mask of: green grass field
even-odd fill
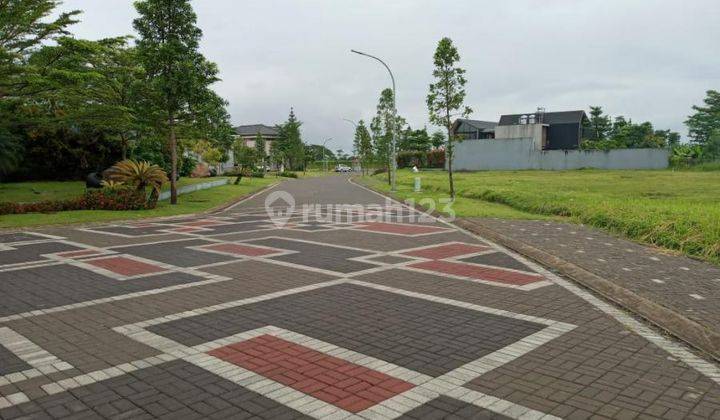
[[[463,217],[536,218],[549,217],[562,217],[618,233],[639,241],[683,252],[688,255],[720,263],[720,172],[682,171],[622,171],[579,170],[575,171],[496,171],[454,174],[458,199],[454,207],[457,215]],[[419,199],[425,197],[437,198],[449,196],[447,172],[424,172],[417,174],[402,170],[398,173],[399,197]],[[424,193],[412,193],[413,178],[420,175]],[[382,175],[373,177],[372,185],[387,190]]]
[[[37,182],[0,183],[0,202],[35,202],[49,200],[53,200],[68,199],[82,195],[85,190],[85,182],[81,181],[41,181]],[[218,177],[214,178],[181,178],[178,183],[179,187],[220,179],[223,177]],[[163,186],[163,190],[169,190],[169,182]]]
[[[195,213],[209,210],[242,197],[269,185],[280,181],[272,177],[270,178],[243,178],[239,185],[230,184],[178,196],[178,205],[173,206],[167,201],[160,201],[156,208],[151,210],[129,211],[113,211],[91,210],[72,211],[44,214],[38,213],[14,215],[0,215],[0,228],[14,228],[47,225],[98,222],[155,217],[161,217]],[[59,191],[63,189],[55,189]]]

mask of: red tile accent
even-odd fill
[[[498,268],[481,267],[476,265],[438,260],[410,264],[409,267],[421,269],[447,274],[462,276],[476,279],[520,286],[544,280],[543,276],[515,272]]]
[[[445,231],[445,229],[436,227],[420,225],[410,225],[393,223],[377,222],[364,222],[355,225],[361,230],[384,233],[411,235],[433,233]]]
[[[201,247],[204,249],[212,250],[242,256],[262,256],[272,254],[276,254],[283,251],[276,249],[231,243],[220,243]]]
[[[475,245],[462,243],[452,243],[454,244],[441,245],[403,253],[405,255],[413,256],[432,259],[443,259],[461,256],[488,250],[490,248],[486,246]]]
[[[89,249],[82,249],[84,250],[62,252],[54,254],[60,257],[67,258],[73,258],[84,257],[94,255],[99,255],[103,252],[97,250]]]
[[[210,355],[252,371],[304,393],[348,411],[357,413],[414,387],[412,384],[379,372],[270,335],[263,335],[255,338],[210,351]]]
[[[106,258],[87,261],[85,263],[104,269],[123,276],[130,276],[154,273],[158,272],[167,271],[164,268],[144,262],[121,256],[115,256]]]

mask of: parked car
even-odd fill
[[[348,166],[344,165],[340,164],[342,165],[337,165],[335,169],[335,172],[342,173],[348,173],[352,171],[352,169]]]

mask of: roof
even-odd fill
[[[465,119],[457,119],[454,123],[453,129],[456,130],[459,124],[464,123],[478,130],[483,131],[493,131],[498,124],[498,123],[492,121],[488,121]]]
[[[585,112],[581,110],[574,111],[550,112],[544,113],[542,122],[546,124],[560,124],[581,123],[586,116]],[[511,125],[519,125],[520,117],[524,115],[540,115],[536,112],[529,112],[531,113],[502,115],[498,125],[504,126]]]
[[[265,136],[278,136],[279,134],[278,130],[274,127],[272,127],[262,124],[253,124],[251,125],[243,125],[235,127],[234,129],[237,135],[244,136],[254,136],[258,134]]]

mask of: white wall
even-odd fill
[[[494,140],[466,140],[455,144],[453,170],[518,170],[531,169],[554,170],[589,168],[608,169],[663,169],[668,167],[669,152],[667,149],[616,149],[608,151],[585,150],[536,150],[533,143],[533,139],[512,139]]]

